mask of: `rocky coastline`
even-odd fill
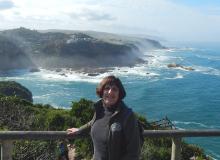
[[[100,73],[103,73],[103,70],[110,70],[107,68],[116,67],[122,67],[126,66],[131,67],[144,62],[144,61],[141,57],[143,49],[145,50],[149,49],[161,49],[166,48],[159,43],[159,42],[145,38],[129,37],[119,35],[95,32],[96,33],[74,31],[67,33],[60,31],[45,31],[45,32],[27,29],[20,27],[22,28],[0,31],[0,56],[2,57],[0,61],[0,71],[5,71],[13,69],[28,69],[32,72],[38,72],[40,67],[41,68],[52,70],[62,68],[68,68],[80,72],[84,72],[93,75]]]

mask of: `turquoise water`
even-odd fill
[[[132,68],[128,67],[116,68],[112,71],[95,77],[90,77],[85,74],[76,73],[72,71],[65,69],[60,73],[41,69],[41,72],[34,73],[30,73],[24,70],[12,71],[5,73],[1,73],[1,80],[14,80],[21,83],[33,92],[34,103],[47,103],[57,107],[69,108],[72,101],[76,101],[83,97],[89,99],[94,100],[98,99],[95,94],[95,88],[99,81],[105,76],[109,74],[113,74],[121,78],[127,92],[127,96],[124,101],[137,112],[141,113],[150,120],[157,120],[168,116],[179,129],[220,129],[220,123],[219,119],[220,109],[220,47],[215,44],[206,44],[182,45],[170,49],[149,51],[143,54],[143,58],[149,61],[148,63],[136,66]],[[205,149],[207,153],[217,159],[220,159],[220,138],[191,138],[186,140],[191,143],[195,143],[200,145]],[[191,67],[196,70],[190,71],[180,68],[172,69],[166,66],[170,63],[177,63],[187,67]],[[59,75],[64,72],[66,76]]]

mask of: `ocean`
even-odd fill
[[[38,72],[31,73],[26,70],[16,70],[0,73],[0,80],[13,80],[19,82],[30,90],[33,95],[34,103],[39,103],[48,104],[60,108],[70,108],[72,101],[77,101],[82,98],[90,99],[94,101],[98,100],[95,91],[97,85],[100,80],[107,75],[112,74],[118,76],[122,81],[127,92],[125,103],[135,111],[145,116],[150,121],[160,120],[166,116],[180,129],[220,129],[220,52],[220,46],[216,43],[178,43],[174,44],[170,43],[166,45],[169,49],[147,51],[143,53],[143,57],[148,63],[136,65],[135,67],[114,67],[111,71],[95,76],[88,76],[87,74],[77,73],[68,69],[64,69],[60,72],[46,70],[42,69]],[[197,144],[204,148],[207,154],[218,160],[220,160],[220,138],[207,138],[187,138],[186,142]],[[179,64],[179,67],[173,68],[169,68],[167,64]]]

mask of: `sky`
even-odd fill
[[[150,35],[168,41],[187,41],[220,42],[220,0],[0,0],[0,30],[23,27],[36,30],[53,29],[76,30],[89,30],[123,34]]]

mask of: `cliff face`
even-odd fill
[[[134,38],[116,35],[109,36],[108,34],[102,33],[76,32],[73,31],[68,33],[60,31],[46,32],[44,33],[24,28],[18,28],[20,29],[7,30],[0,32],[0,37],[5,37],[4,42],[7,37],[7,44],[3,47],[4,49],[1,54],[6,54],[4,55],[10,56],[10,60],[16,63],[18,65],[15,65],[8,63],[8,65],[4,64],[0,65],[0,69],[6,69],[28,67],[35,64],[39,67],[48,68],[70,67],[72,68],[95,67],[123,66],[131,66],[141,62],[141,50],[144,46],[149,49],[154,48],[163,48],[159,43],[159,42],[147,39],[139,38]],[[5,56],[3,60],[9,61]],[[25,63],[20,63],[21,58]],[[17,58],[22,55],[24,57]]]

